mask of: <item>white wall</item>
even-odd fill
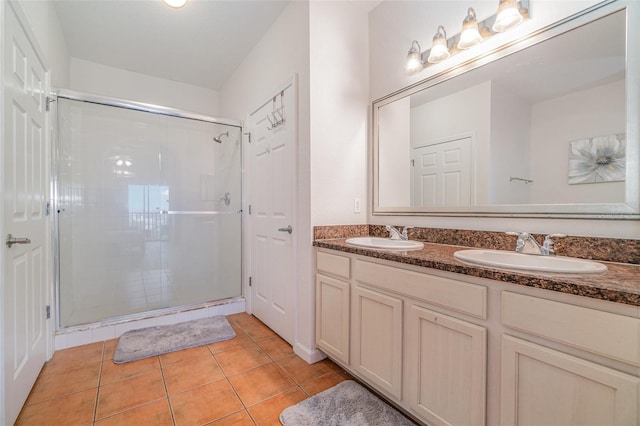
[[[431,39],[440,23],[453,35],[458,33],[467,8],[475,7],[479,19],[483,19],[495,12],[497,2],[490,0],[475,0],[470,2],[452,1],[422,1],[418,2],[385,0],[370,12],[370,99],[374,100],[443,71],[481,53],[548,25],[598,3],[598,0],[562,0],[554,1],[532,0],[532,18],[513,30],[496,36],[476,48],[472,48],[440,64],[432,66],[413,76],[406,75],[403,68],[411,41],[416,38],[426,51],[430,46]],[[565,233],[575,235],[628,238],[640,238],[640,228],[637,221],[621,220],[484,218],[374,216],[369,212],[368,223],[426,226],[430,227],[503,231],[517,230],[541,233]]]
[[[411,206],[411,176],[412,170],[408,160],[411,156],[411,124],[412,120],[410,98],[406,97],[388,104],[380,108],[378,114],[379,119],[378,134],[379,141],[378,150],[378,173],[380,177],[378,191],[378,205],[382,207]]]
[[[529,203],[530,191],[533,185],[519,181],[510,181],[509,177],[519,177],[525,179],[531,179],[530,137],[531,121],[531,107],[530,102],[515,95],[511,89],[506,87],[500,87],[494,80],[492,84],[491,105],[491,139],[490,146],[491,158],[489,163],[490,171],[489,194],[488,204],[514,204]]]
[[[532,108],[532,144],[531,163],[545,166],[532,169],[531,203],[575,203],[587,200],[599,200],[603,202],[618,203],[624,202],[625,194],[625,182],[614,182],[591,184],[568,185],[569,142],[576,140],[625,132],[625,80],[616,82],[535,104]]]
[[[70,58],[66,43],[53,3],[50,1],[19,0],[17,1],[23,11],[36,38],[40,47],[45,55],[47,63],[51,70],[51,84],[53,88],[68,87],[69,83],[69,68]]]
[[[310,88],[311,110],[310,120],[311,154],[311,225],[338,224],[361,224],[366,222],[367,188],[366,180],[368,121],[368,62],[368,9],[358,6],[354,2],[342,1],[310,1]],[[354,213],[354,198],[360,199],[363,213]]]
[[[71,58],[70,64],[70,83],[67,87],[73,90],[157,105],[213,116],[219,115],[218,92],[209,89],[129,71],[100,64],[76,58]]]
[[[310,204],[310,88],[309,55],[309,3],[295,1],[290,3],[256,46],[250,51],[245,59],[220,89],[220,109],[221,115],[246,119],[251,112],[296,74],[298,83],[298,123],[297,222],[296,236],[298,267],[296,280],[297,290],[297,307],[296,330],[294,349],[298,354],[309,361],[314,361],[323,356],[315,349],[314,322],[314,282],[312,278],[312,260],[313,256]],[[244,243],[245,250],[244,257],[248,259],[250,240],[249,232],[245,232]],[[249,294],[245,279],[245,294]]]
[[[297,251],[298,261],[296,334],[294,348],[297,354],[308,360],[317,360],[321,355],[315,348],[314,321],[314,260],[312,244],[312,226],[322,224],[365,223],[367,198],[366,171],[367,164],[368,100],[368,37],[367,8],[344,1],[301,2],[293,1],[220,90],[220,110],[222,115],[233,117],[246,117],[296,72],[298,79],[298,96]],[[361,198],[362,214],[353,213],[354,198]]]

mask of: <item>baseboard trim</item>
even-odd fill
[[[304,345],[298,342],[297,341],[293,348],[294,353],[304,360],[309,364],[313,364],[322,360],[327,357],[323,352],[316,348],[311,349]]]

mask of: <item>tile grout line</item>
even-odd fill
[[[96,421],[98,405],[100,393],[102,374],[106,353],[106,341],[103,341],[102,349],[102,353],[100,366],[98,374],[98,380],[95,398],[92,424],[95,425]]]
[[[243,410],[239,410],[238,412],[240,411],[244,411],[249,415],[253,422],[253,418],[249,412],[247,407],[243,400],[240,397],[232,383],[231,383],[229,379],[225,374],[225,379],[231,388],[234,393],[235,396],[237,397],[241,404],[243,408]],[[228,415],[234,414],[236,413],[231,413]],[[221,419],[217,419],[213,421],[216,421]],[[255,420],[253,424],[256,424]],[[226,417],[229,415],[225,416]]]
[[[248,411],[246,406],[238,394],[234,386],[229,380],[227,373],[223,368],[216,356],[207,344],[207,348],[211,354],[212,357],[220,369],[224,377],[224,379],[228,384],[232,390],[234,394],[241,404],[243,409],[237,412],[243,411],[247,413],[255,425],[255,422]],[[233,322],[235,325],[235,322],[231,320],[227,317],[224,317],[229,321]],[[222,417],[223,418],[231,415],[236,413],[231,413],[226,416]],[[215,419],[212,423],[217,421],[221,419]]]
[[[282,367],[273,356],[272,356],[259,345],[258,340],[265,340],[274,336],[268,336],[257,340],[250,336],[240,324],[234,322],[237,326],[241,328],[253,343],[257,345],[260,350],[267,355],[273,364],[277,366],[285,375],[288,378],[292,381],[294,385],[281,392],[280,392],[265,399],[257,402],[251,406],[255,406],[275,397],[284,394],[292,389],[299,389],[307,398],[311,395],[299,384],[297,380]],[[243,374],[249,371],[259,368],[264,367],[264,365],[260,366],[254,367],[239,374]],[[257,424],[247,407],[245,409],[255,424]],[[239,394],[238,397],[245,408],[246,406],[244,402],[239,398]],[[287,357],[282,357],[278,359],[283,359]],[[277,337],[277,334],[273,335]],[[295,355],[293,352],[291,355]]]
[[[141,404],[134,407],[131,407],[122,411],[115,412],[111,414],[100,419],[97,419],[97,408],[99,396],[99,392],[96,398],[96,405],[94,411],[94,420],[93,424],[103,420],[117,416],[140,408],[145,406],[162,400],[162,398],[145,402]],[[150,370],[140,373],[135,374],[129,377],[121,378],[110,383],[107,383],[103,386],[108,386],[112,384],[130,379],[134,377],[149,373],[155,369],[150,369]],[[110,360],[104,359],[104,355],[106,355],[106,352],[104,352],[103,359],[101,364],[99,381],[98,392],[102,386],[102,379],[101,375],[103,370],[104,362],[113,362],[113,359]],[[163,379],[163,387],[164,385],[164,377],[162,371],[160,371],[161,375]],[[159,356],[154,356],[158,359],[158,363],[161,367]],[[167,394],[166,388],[164,393]],[[106,348],[106,341],[104,341],[105,345]]]
[[[291,389],[297,388],[308,398],[311,396],[294,377],[285,370],[277,361],[274,357],[273,357],[259,345],[258,341],[249,335],[244,327],[234,321],[235,324],[244,331],[252,342],[258,346],[260,350],[266,354],[272,361],[272,363],[276,365],[294,384],[291,388],[272,396],[251,406],[256,405],[276,396],[283,394]],[[273,336],[264,337],[258,340],[265,340]],[[253,419],[248,409],[246,410]],[[282,357],[278,359],[283,359],[287,357]],[[295,355],[295,352],[290,355]],[[260,322],[261,325],[265,323]],[[273,334],[276,336],[278,334]],[[251,369],[246,371],[253,370]],[[245,403],[241,401],[244,404]]]
[[[311,396],[302,386],[302,384],[300,383],[290,374],[278,363],[274,361],[274,362],[290,380],[292,380],[296,387],[298,387],[307,397],[307,398]]]
[[[254,425],[258,425],[256,421],[251,414],[248,409],[244,402],[233,385],[230,381],[226,371],[222,367],[219,361],[216,356],[209,347],[208,348],[223,374],[225,379],[230,386],[232,390],[242,405],[243,407],[243,411],[247,414]],[[231,319],[226,317],[228,321],[233,322],[237,326],[248,336],[251,341],[252,339],[241,326]]]
[[[160,356],[158,356],[158,362],[160,366],[161,374],[167,402],[169,406],[169,411],[171,416],[172,424],[176,426],[176,422],[174,412],[169,393],[168,392],[168,386],[167,386],[165,377],[163,364]]]

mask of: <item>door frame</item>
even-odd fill
[[[266,97],[248,112],[244,124],[245,135],[249,135],[246,143],[251,143],[250,129],[248,125],[250,116],[270,102],[283,91],[289,88],[293,91],[295,102],[295,111],[296,121],[294,131],[294,142],[292,146],[293,170],[294,174],[293,193],[294,200],[292,210],[291,225],[296,232],[300,232],[298,225],[298,168],[299,164],[298,155],[299,130],[298,91],[298,75],[295,73],[281,84]],[[246,221],[243,225],[244,232],[243,251],[243,272],[243,292],[246,302],[246,311],[252,315],[252,299],[249,281],[251,274],[253,259],[251,249],[252,227],[252,218],[249,212],[251,198],[250,173],[248,169],[250,165],[250,148],[248,147],[243,150],[243,161],[245,173],[244,183],[245,187],[243,191],[244,198],[243,209],[246,213],[244,217]],[[293,262],[292,278],[297,281],[298,275],[298,237],[292,237]],[[294,286],[293,303],[293,315],[295,319],[298,315],[297,286]],[[294,324],[293,338],[297,343],[297,320]]]
[[[0,33],[0,55],[4,56],[7,43],[5,33],[8,8],[11,8],[40,61],[45,68],[44,89],[43,99],[48,97],[51,87],[51,68],[23,11],[17,2],[10,0],[0,2],[0,20],[3,24]],[[44,276],[47,282],[46,287],[46,304],[52,307],[51,318],[45,321],[46,360],[52,357],[54,350],[55,329],[54,325],[56,314],[53,301],[54,295],[54,275],[52,267],[52,237],[51,214],[45,221],[45,241],[46,269]],[[50,203],[51,197],[51,157],[52,127],[51,114],[45,112],[45,159],[46,193],[44,198]],[[5,424],[5,392],[10,391],[4,389],[5,378],[4,363],[4,349],[0,353],[0,424]],[[5,68],[4,63],[0,68],[0,79],[2,83],[0,87],[0,134],[4,135],[5,127]],[[5,299],[5,292],[4,274],[6,266],[4,262],[6,248],[3,243],[0,247],[0,254],[2,258],[0,262],[0,306],[4,307]],[[3,240],[6,233],[4,222],[4,198],[0,197],[0,235]],[[0,317],[0,349],[5,347],[4,322],[4,313]],[[0,146],[0,165],[4,160],[5,148],[4,143]],[[0,175],[0,188],[5,189],[4,171]]]

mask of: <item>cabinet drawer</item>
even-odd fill
[[[317,268],[318,272],[324,273],[344,278],[348,280],[351,275],[350,258],[348,257],[336,255],[318,251],[317,254]]]
[[[378,264],[356,260],[354,264],[354,276],[359,281],[383,289],[398,293],[483,319],[487,319],[487,289],[483,286],[431,275],[400,269]]]
[[[640,365],[640,320],[635,318],[525,295],[502,291],[502,321],[504,325],[542,337],[624,362],[633,365]]]

